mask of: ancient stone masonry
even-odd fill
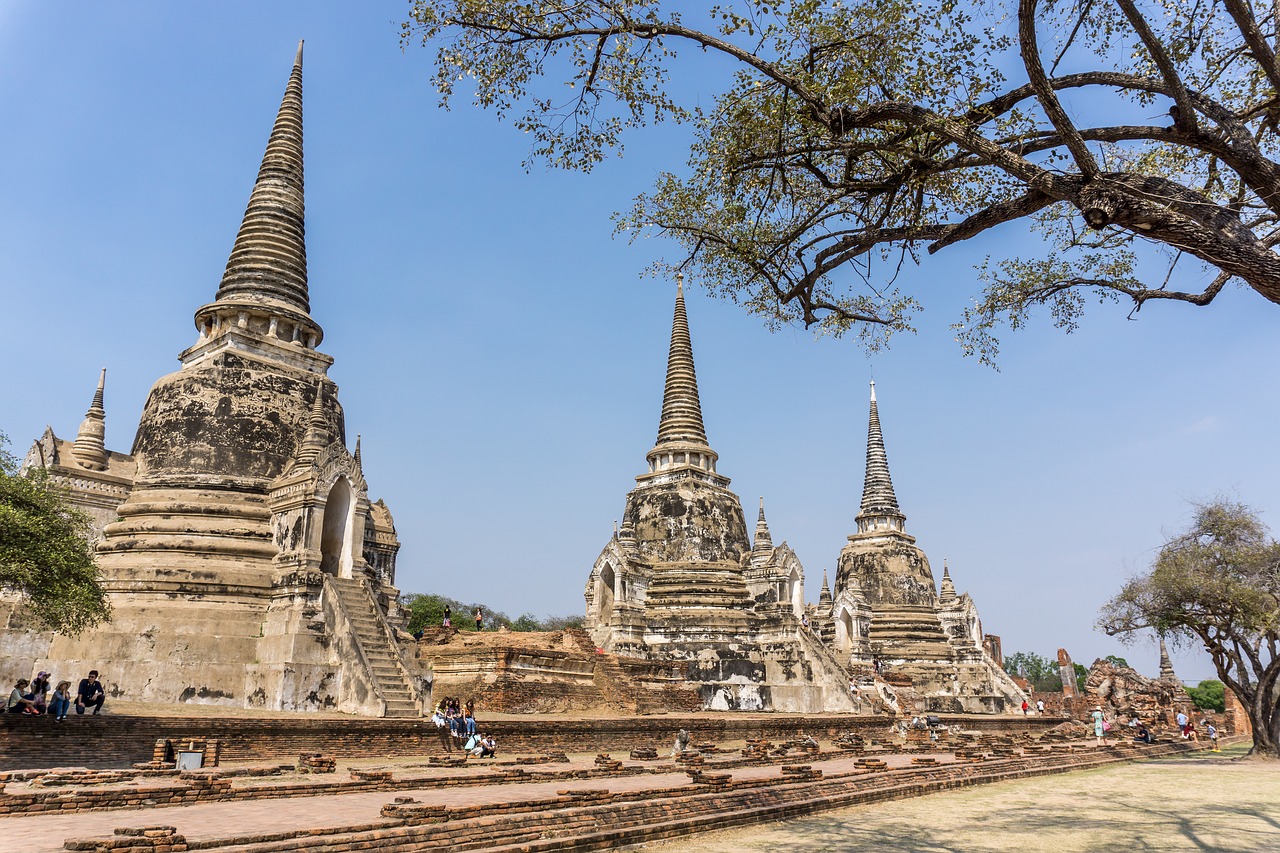
[[[180,369],[157,380],[147,399],[130,455],[106,451],[102,379],[74,445],[47,431],[28,454],[27,465],[44,467],[70,488],[73,501],[91,511],[100,532],[98,558],[114,614],[111,623],[78,638],[38,635],[21,630],[21,607],[11,600],[0,602],[0,650],[9,679],[37,665],[62,677],[98,668],[111,697],[164,702],[184,701],[293,710],[332,708],[359,713],[417,715],[419,682],[401,653],[394,561],[399,542],[386,504],[370,502],[359,449],[349,453],[337,387],[326,375],[334,359],[318,350],[324,332],[309,312],[304,215],[302,100],[302,49],[300,45],[216,299],[195,311],[196,342],[179,355]]]
[[[938,589],[927,558],[906,530],[906,520],[893,489],[875,391],[872,381],[863,494],[854,532],[839,555],[835,583],[830,603],[820,602],[813,619],[823,634],[831,636],[834,647],[847,665],[864,668],[878,660],[884,672],[909,678],[923,710],[953,712],[1000,712],[1020,703],[1026,696],[994,660],[992,639],[984,633],[976,605],[968,593],[958,594],[947,566]]]
[[[717,469],[718,455],[709,445],[703,423],[682,282],[678,282],[658,440],[647,455],[648,471],[636,477],[637,486],[627,496],[622,525],[598,557],[586,584],[586,626],[596,644],[609,653],[650,660],[669,659],[684,662],[689,681],[699,685],[704,705],[711,708],[813,711],[850,709],[846,671],[803,626],[803,567],[785,542],[774,547],[761,503],[754,547],[750,541],[740,500]]]

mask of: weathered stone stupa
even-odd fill
[[[677,290],[658,439],[647,455],[648,471],[636,477],[637,486],[627,495],[622,526],[598,557],[586,584],[586,626],[597,645],[612,653],[642,658],[686,661],[688,680],[699,684],[704,705],[711,708],[809,711],[850,709],[846,673],[818,640],[803,629],[803,568],[785,543],[774,548],[761,505],[755,549],[749,539],[740,500],[717,469],[718,455],[710,446],[704,429],[682,283]]]
[[[1024,694],[984,648],[984,636],[976,605],[967,593],[958,596],[949,571],[945,569],[939,592],[926,555],[905,530],[906,517],[899,506],[890,475],[875,393],[872,381],[864,485],[860,509],[855,519],[857,529],[840,553],[830,610],[820,605],[817,621],[829,627],[835,649],[851,664],[868,665],[879,659],[885,672],[908,676],[927,710],[942,712],[999,712],[1022,702]]]
[[[289,710],[330,708],[366,714],[417,715],[420,686],[399,648],[395,555],[399,544],[385,503],[370,504],[359,451],[348,452],[337,386],[326,375],[334,359],[318,350],[324,332],[310,314],[304,224],[302,93],[302,49],[300,45],[252,193],[214,301],[195,311],[196,342],[180,354],[181,369],[158,380],[149,393],[130,455],[105,451],[101,384],[74,446],[45,431],[26,461],[46,467],[101,524],[99,560],[113,612],[112,622],[78,637],[33,635],[20,624],[22,610],[9,602],[0,614],[0,651],[21,652],[21,676],[33,664],[67,678],[98,668],[112,697],[163,702],[188,701]]]

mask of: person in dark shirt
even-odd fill
[[[92,707],[94,716],[99,714],[105,701],[105,694],[98,679],[98,672],[94,670],[89,672],[88,676],[80,681],[77,693],[76,704],[76,712],[79,716],[84,713],[87,707]]]

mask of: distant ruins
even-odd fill
[[[908,684],[925,711],[995,713],[1020,704],[1025,695],[984,648],[982,626],[970,595],[958,595],[947,571],[938,593],[927,559],[908,534],[891,482],[872,382],[865,485],[856,530],[839,556],[834,595],[824,585],[818,606],[805,605],[803,567],[786,543],[774,547],[761,502],[754,543],[749,541],[740,500],[717,469],[718,457],[707,441],[698,393],[683,288],[678,284],[658,438],[647,455],[648,469],[627,496],[622,525],[594,563],[585,588],[587,630],[603,651],[643,658],[686,661],[688,679],[701,685],[705,707],[802,711],[846,709],[849,680],[872,672],[876,663]]]
[[[33,444],[24,464],[46,468],[93,519],[99,538],[98,557],[113,613],[111,622],[76,638],[31,631],[15,601],[0,598],[0,675],[11,679],[33,665],[69,678],[97,668],[111,697],[158,702],[196,702],[285,710],[333,709],[372,715],[418,716],[421,688],[401,653],[395,563],[399,542],[386,504],[370,502],[357,439],[354,453],[347,450],[343,410],[327,372],[334,359],[318,351],[324,332],[309,312],[304,224],[302,96],[302,49],[300,45],[252,193],[214,301],[195,311],[198,340],[180,355],[181,369],[158,380],[150,393],[129,455],[105,448],[104,373],[74,443],[47,431]]]

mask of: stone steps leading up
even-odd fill
[[[371,678],[375,681],[385,704],[385,716],[398,718],[419,717],[420,711],[400,660],[399,652],[391,643],[381,614],[364,584],[354,579],[329,577],[332,587],[341,599],[343,609],[365,659],[369,665]]]

